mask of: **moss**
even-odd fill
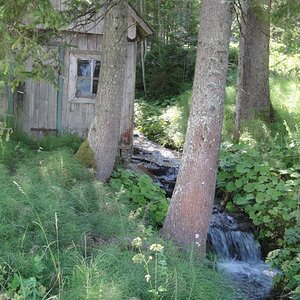
[[[80,146],[76,154],[75,153],[75,157],[87,167],[92,168],[95,170],[96,168],[95,160],[94,159],[94,155],[92,149],[91,149],[87,140],[85,140]]]

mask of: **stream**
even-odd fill
[[[219,271],[227,273],[239,289],[246,295],[249,300],[263,300],[267,298],[272,289],[272,278],[276,273],[262,260],[260,250],[260,245],[254,238],[252,233],[245,230],[245,226],[239,223],[225,211],[215,204],[208,233],[208,247],[216,254],[217,260],[217,264]],[[174,187],[180,164],[180,153],[172,150],[166,149],[155,143],[148,140],[140,133],[136,133],[134,137],[134,153],[131,159],[131,163],[150,175],[166,192],[167,196],[171,197]]]

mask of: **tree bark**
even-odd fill
[[[243,121],[249,120],[260,117],[267,121],[271,118],[272,108],[270,100],[269,83],[269,51],[270,29],[270,10],[271,0],[243,0],[240,24],[241,28],[240,35],[240,44],[238,70],[238,86],[236,102],[236,109],[234,135],[234,139],[238,141]]]
[[[224,95],[228,65],[228,52],[232,15],[232,1],[208,0],[202,0],[200,11],[200,26],[198,40],[198,49],[191,108],[182,161],[168,213],[162,231],[164,236],[181,244],[195,244],[201,252],[205,253],[208,226],[211,216],[215,193],[216,177],[223,117]]]
[[[96,165],[96,174],[97,178],[104,182],[108,180],[111,175],[118,152],[118,147],[120,128],[120,122],[122,106],[126,59],[127,43],[128,11],[128,4],[126,0],[116,0],[114,1],[106,1],[106,13],[104,21],[104,30],[102,54],[101,66],[98,91],[95,108],[95,118],[90,128],[88,136],[88,141],[90,146],[93,151]]]

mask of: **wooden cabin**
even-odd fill
[[[100,11],[88,24],[82,25],[84,17],[73,24],[63,31],[63,43],[56,47],[61,65],[65,66],[62,74],[58,76],[58,88],[51,84],[44,81],[27,80],[24,84],[23,88],[14,99],[14,112],[19,126],[26,132],[36,136],[52,133],[70,132],[78,135],[83,138],[87,137],[88,131],[94,116],[95,97],[97,93],[99,74],[101,67],[101,55],[103,31],[103,15]],[[127,55],[126,74],[123,86],[124,90],[123,94],[124,98],[120,130],[120,148],[130,150],[132,146],[133,132],[133,115],[135,90],[137,43],[151,34],[152,30],[133,7],[129,5]],[[51,0],[55,8],[59,10],[65,10],[64,0]]]

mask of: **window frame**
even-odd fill
[[[71,52],[70,55],[69,76],[69,101],[71,102],[82,103],[90,103],[94,104],[95,102],[95,96],[87,97],[78,97],[76,96],[77,88],[77,82],[78,78],[82,77],[83,78],[85,76],[78,76],[78,60],[87,60],[100,61],[101,65],[101,61],[99,52]],[[91,89],[92,89],[93,82],[94,78],[92,70],[91,73],[91,77],[90,75],[91,85]],[[99,72],[99,77],[94,77],[97,78],[98,80],[98,84],[99,82],[100,73]]]

